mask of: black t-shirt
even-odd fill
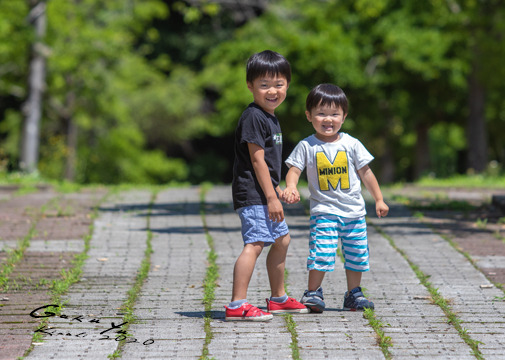
[[[234,207],[236,209],[246,206],[257,205],[267,205],[266,198],[261,188],[254,172],[248,148],[248,143],[253,143],[263,148],[265,153],[265,161],[268,166],[272,183],[275,189],[279,184],[281,175],[282,157],[282,134],[280,125],[278,120],[275,116],[264,111],[255,103],[251,103],[243,113],[238,123],[235,133],[235,158],[233,168],[233,180],[232,187]]]

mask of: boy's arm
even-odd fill
[[[284,220],[283,206],[277,196],[276,190],[273,186],[269,170],[264,158],[264,149],[258,145],[252,143],[248,143],[248,148],[254,171],[263,192],[267,200],[267,204],[269,213],[269,217],[272,221],[279,222]]]
[[[300,201],[300,196],[298,191],[297,186],[302,170],[301,170],[295,166],[291,166],[288,171],[286,178],[286,188],[284,191],[284,195],[283,197],[286,202],[290,204]]]
[[[362,181],[365,185],[367,189],[374,199],[376,203],[376,213],[379,218],[382,217],[387,216],[389,208],[385,203],[377,180],[374,174],[368,165],[366,165],[357,171]]]

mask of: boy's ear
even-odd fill
[[[305,111],[305,115],[306,115],[308,121],[311,122],[310,113],[309,111]]]
[[[344,122],[347,116],[347,114],[344,114],[343,118],[343,122]]]
[[[253,91],[253,84],[251,82],[247,82],[247,87],[252,93]]]

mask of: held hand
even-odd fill
[[[280,222],[284,220],[284,214],[282,205],[279,199],[276,198],[269,201],[268,202],[268,207],[269,219],[275,222]]]
[[[300,196],[298,191],[296,187],[288,187],[284,190],[283,195],[283,201],[284,201],[289,204],[293,204],[299,202],[300,200]]]
[[[376,202],[376,213],[379,218],[387,216],[389,209],[388,205],[382,200]]]
[[[285,201],[284,198],[284,192],[280,187],[279,185],[275,190],[278,196],[278,197],[281,201]]]

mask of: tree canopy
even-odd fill
[[[317,83],[332,82],[343,88],[350,101],[350,112],[343,129],[362,140],[377,159],[372,165],[382,181],[411,180],[426,174],[443,176],[470,171],[483,172],[491,162],[498,169],[505,161],[505,148],[502,134],[505,129],[505,108],[502,93],[505,10],[499,0],[463,0],[408,2],[389,0],[345,0],[335,1],[281,0],[274,2],[253,1],[242,4],[222,1],[123,0],[47,0],[47,32],[44,39],[47,70],[43,101],[39,170],[42,175],[57,179],[65,177],[80,182],[148,182],[226,180],[233,154],[230,140],[239,116],[252,98],[245,84],[245,63],[252,53],[268,49],[282,53],[292,64],[293,75],[286,102],[278,109],[288,152],[296,142],[310,134],[312,130],[304,115],[305,96]],[[27,21],[29,10],[37,0],[0,2],[0,114],[0,170],[15,172],[19,167],[23,106],[28,96],[28,70],[35,36]]]

